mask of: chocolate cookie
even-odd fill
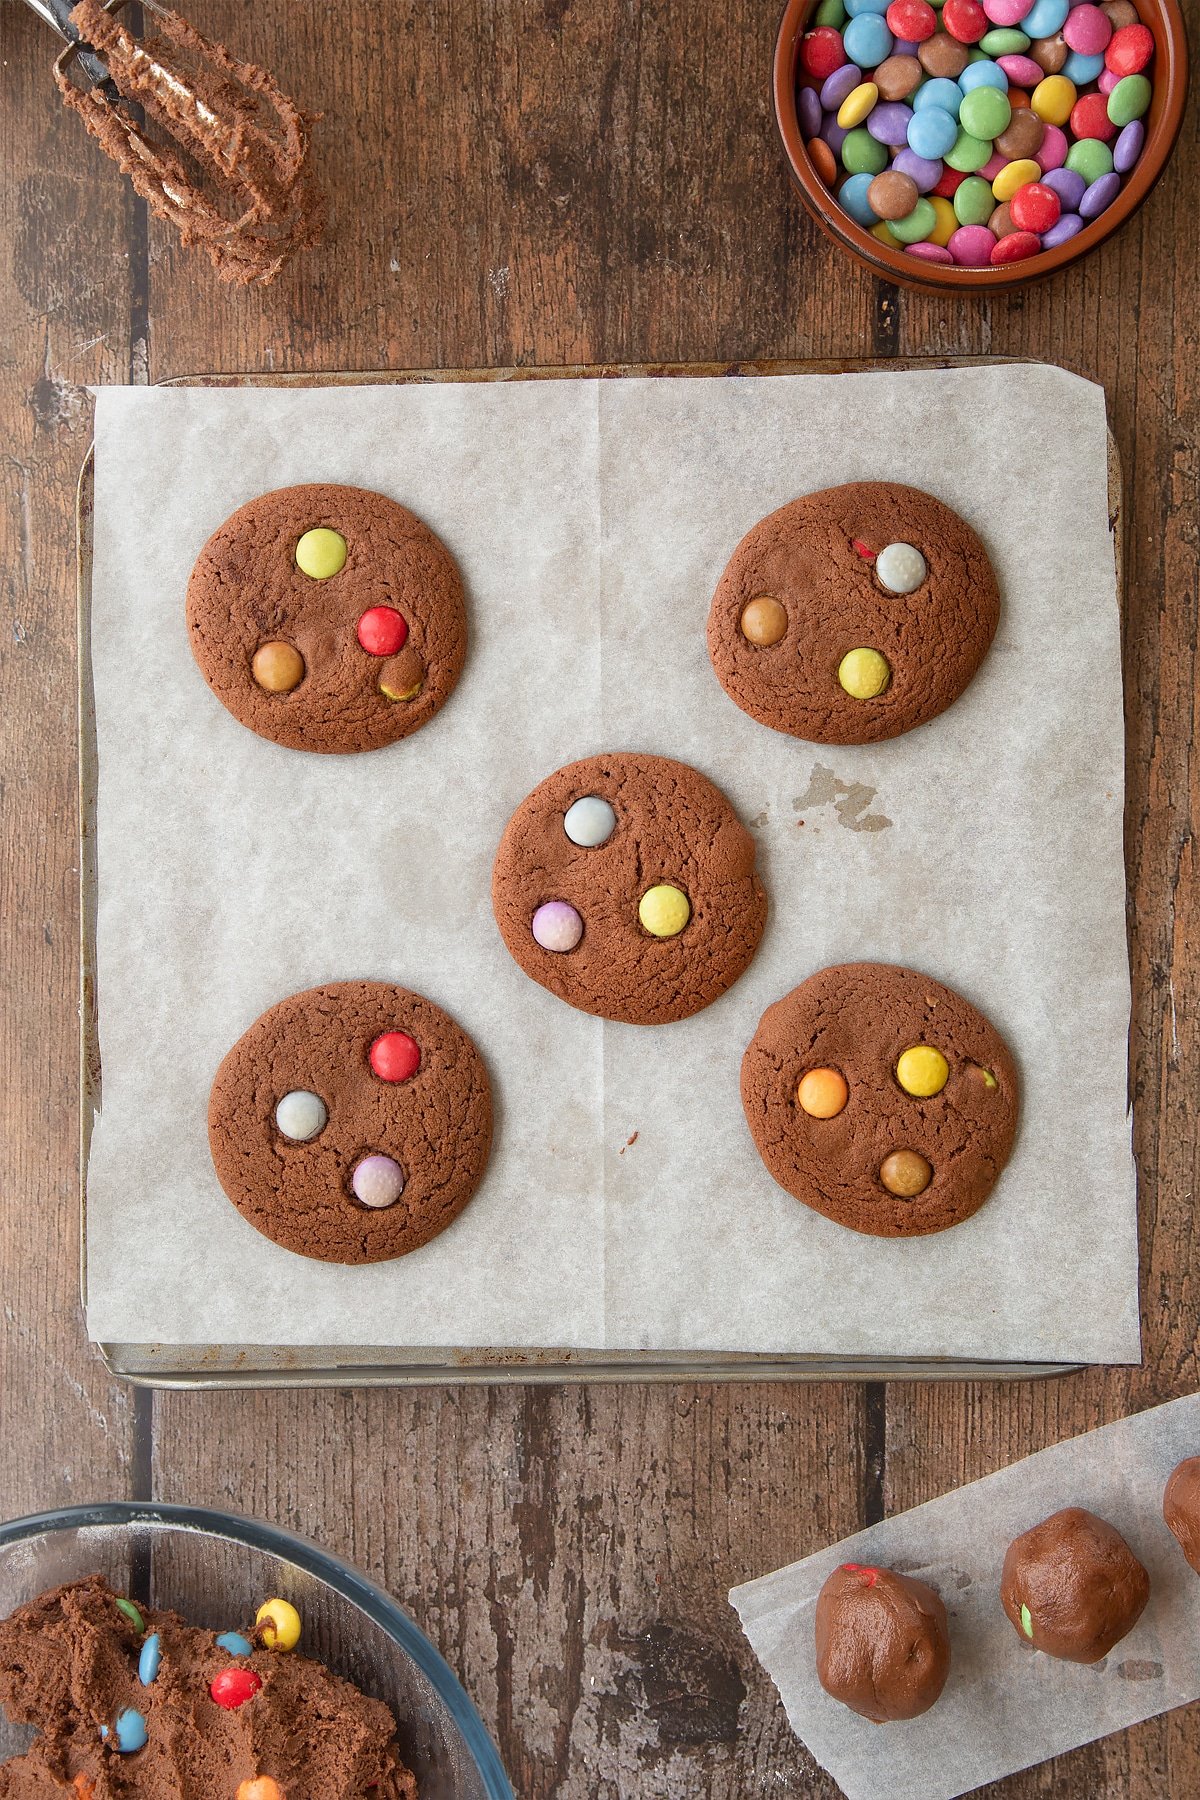
[[[561,999],[585,1012],[628,1023],[659,1024],[688,1017],[712,1002],[738,978],[755,954],[766,920],[767,898],[755,871],[755,842],[715,785],[689,766],[656,756],[614,752],[569,764],[543,781],[516,810],[503,833],[492,875],[493,910],[505,945],[526,973]]]
[[[209,1141],[216,1173],[227,1195],[251,1224],[282,1247],[310,1257],[355,1264],[383,1261],[418,1249],[447,1227],[473,1196],[486,1167],[492,1135],[492,1104],[485,1066],[472,1040],[444,1011],[415,993],[381,982],[351,981],[312,988],[270,1007],[238,1040],[216,1071],[209,1104]]]
[[[187,589],[187,621],[195,660],[217,697],[242,724],[285,747],[335,753],[377,749],[413,733],[439,710],[458,680],[465,659],[467,627],[462,584],[454,561],[440,540],[410,510],[379,494],[347,486],[312,484],[279,489],[241,506],[212,535],[197,558]]]
[[[1176,1466],[1165,1487],[1163,1499],[1163,1516],[1166,1524],[1179,1543],[1186,1559],[1193,1570],[1200,1574],[1200,1455],[1185,1459]]]
[[[742,1061],[742,1103],[756,1145],[770,1174],[791,1194],[825,1216],[860,1232],[888,1238],[936,1232],[965,1220],[982,1205],[1011,1152],[1018,1119],[1017,1073],[1007,1046],[985,1017],[953,990],[914,971],[892,965],[859,963],[825,968],[766,1010]]]
[[[939,1594],[926,1584],[888,1569],[848,1563],[838,1567],[823,1584],[815,1611],[815,1647],[818,1678],[824,1690],[860,1715],[878,1723],[915,1718],[928,1711],[940,1697],[950,1670],[950,1649],[946,1611]]]
[[[1148,1602],[1150,1587],[1148,1572],[1113,1525],[1084,1509],[1073,1507],[1060,1510],[1014,1540],[1006,1551],[1001,1578],[1001,1603],[1023,1643],[1056,1658],[1086,1664],[1098,1662],[1131,1630]]]
[[[709,657],[725,691],[746,713],[775,729],[815,743],[856,744],[888,739],[937,716],[963,692],[982,662],[997,628],[1000,595],[988,554],[974,531],[948,505],[917,489],[890,482],[854,483],[799,498],[761,520],[738,544],[716,590],[708,620]]]

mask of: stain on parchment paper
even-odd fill
[[[1126,1660],[1117,1666],[1116,1674],[1124,1680],[1137,1682],[1159,1680],[1163,1674],[1163,1666],[1160,1662],[1147,1660]]]
[[[892,826],[892,820],[881,812],[872,813],[867,810],[876,796],[877,788],[861,782],[848,783],[839,778],[833,769],[819,763],[813,765],[808,790],[791,801],[794,812],[806,812],[833,804],[840,825],[850,830],[876,832]]]

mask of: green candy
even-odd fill
[[[118,1609],[130,1622],[138,1633],[144,1633],[145,1627],[143,1618],[137,1607],[129,1600],[123,1597],[115,1597],[115,1603]]]
[[[994,28],[987,32],[979,43],[979,48],[989,57],[997,57],[1007,54],[1020,54],[1027,50],[1031,40],[1022,30],[1011,28]]]
[[[968,53],[968,62],[976,62],[989,59],[984,51],[977,45],[971,47]]]
[[[1028,1606],[1023,1603],[1020,1609],[1021,1627],[1028,1638],[1032,1639],[1033,1635],[1033,1631],[1031,1615]]]
[[[867,173],[872,175],[880,173],[887,165],[889,159],[887,147],[875,139],[863,125],[849,131],[842,143],[841,156],[844,168],[851,174]]]
[[[959,223],[963,225],[975,225],[986,224],[997,206],[990,183],[980,176],[970,175],[959,185],[952,197],[952,206]]]
[[[816,25],[839,29],[846,23],[848,16],[842,0],[821,0],[813,17]]]
[[[1098,139],[1080,139],[1070,146],[1064,165],[1070,170],[1081,175],[1089,186],[1096,180],[1113,170],[1113,157],[1111,149]]]
[[[889,221],[889,227],[892,233],[901,243],[908,244],[919,242],[929,237],[937,223],[937,213],[928,198],[920,198],[911,213],[902,219]]]
[[[956,142],[945,155],[943,161],[956,171],[969,174],[981,169],[989,160],[992,154],[992,142],[982,140],[960,129]]]
[[[1150,80],[1144,74],[1130,74],[1121,79],[1109,93],[1107,107],[1108,118],[1116,127],[1122,127],[1141,117],[1149,107],[1152,91]]]
[[[960,128],[975,138],[990,142],[1006,129],[1011,119],[1012,108],[1006,94],[993,87],[984,85],[970,90],[964,95],[959,111]]]

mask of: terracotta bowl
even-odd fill
[[[797,72],[801,39],[818,0],[787,0],[776,44],[773,69],[773,96],[777,123],[793,179],[805,203],[825,232],[874,274],[889,281],[924,292],[987,293],[1012,290],[1060,270],[1084,256],[1119,229],[1143,203],[1166,166],[1180,129],[1187,93],[1187,45],[1182,11],[1176,0],[1135,0],[1140,16],[1153,32],[1156,44],[1151,105],[1145,119],[1146,137],[1142,155],[1114,203],[1064,244],[1016,264],[980,269],[926,263],[880,242],[842,210],[819,177],[807,153],[797,113]]]

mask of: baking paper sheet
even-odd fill
[[[1200,1697],[1200,1579],[1192,1573],[1161,1515],[1163,1486],[1179,1460],[1200,1453],[1200,1396],[1190,1396],[1050,1448],[993,1475],[880,1524],[811,1557],[733,1590],[730,1596],[751,1644],[780,1693],[793,1729],[852,1800],[944,1800]],[[813,1634],[816,1599],[830,1572],[843,1561],[886,1566],[932,1583],[948,1607],[952,1654],[950,1677],[936,1706],[922,1718],[880,1727],[858,1717],[824,1693],[816,1679]],[[1074,1504],[1094,1512],[1118,1528],[1151,1575],[1151,1599],[1136,1627],[1102,1662],[1087,1668],[1024,1650],[999,1604],[1003,1556],[1012,1539],[1055,1511]]]
[[[614,1348],[1120,1361],[1138,1358],[1135,1209],[1126,1098],[1127,977],[1122,840],[1122,712],[1103,391],[1059,370],[1013,366],[944,372],[720,379],[550,380],[312,390],[103,389],[97,411],[92,649],[99,768],[97,974],[104,1093],[88,1173],[88,1317],[92,1336],[109,1341]],[[482,1046],[497,1094],[497,1143],[484,1187],[450,1230],[414,1256],[370,1268],[339,1268],[291,1255],[259,1236],[222,1196],[207,1155],[208,1088],[223,1053],[269,1004],[308,985],[357,976],[414,986],[454,1014]],[[280,749],[239,726],[210,693],[191,659],[183,612],[187,575],[206,537],[236,506],[274,486],[313,480],[357,483],[403,500],[443,536],[466,577],[473,637],[461,686],[435,720],[407,742],[365,756],[325,757]],[[985,537],[1005,596],[998,638],[970,690],[942,718],[886,745],[844,749],[805,745],[758,726],[726,699],[708,665],[704,624],[713,587],[738,538],[764,513],[814,486],[898,476],[955,505]],[[1023,1072],[1023,1123],[1013,1159],[988,1205],[953,1232],[906,1242],[865,1239],[815,1215],[774,1185],[755,1153],[738,1101],[739,1058],[765,1007],[823,964],[859,957],[912,964],[964,991],[1005,1033]],[[694,763],[722,787],[757,835],[772,914],[761,949],[744,978],[702,1015],[658,1030],[601,1023],[552,999],[504,951],[489,911],[489,868],[504,822],[527,791],[561,763],[613,747],[658,752]]]

